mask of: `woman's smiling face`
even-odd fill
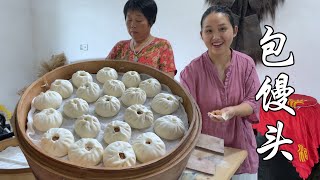
[[[237,32],[237,27],[233,28],[231,24],[228,16],[223,13],[217,12],[212,12],[203,20],[201,34],[202,39],[208,49],[209,53],[215,56],[217,55],[221,55],[229,53],[230,47],[232,43],[234,37],[236,36]]]

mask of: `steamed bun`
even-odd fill
[[[140,75],[138,72],[134,71],[129,71],[125,73],[122,78],[122,81],[127,88],[134,87],[138,87],[141,80]]]
[[[41,110],[45,109],[52,108],[56,109],[59,108],[62,103],[62,97],[58,92],[52,91],[48,90],[50,91],[42,92],[37,96],[35,97],[34,102],[34,106],[37,110]]]
[[[160,93],[154,97],[151,103],[151,106],[154,111],[158,113],[163,115],[167,115],[172,113],[176,111],[179,107],[179,102],[177,98],[173,95],[165,93]]]
[[[70,97],[72,95],[73,91],[73,87],[70,81],[62,79],[57,79],[51,84],[50,89],[50,90],[58,92],[64,99]]]

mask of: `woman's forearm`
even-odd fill
[[[237,116],[242,117],[251,115],[253,113],[253,109],[249,104],[244,102],[245,103],[242,103],[236,106],[233,106],[235,112],[235,116]]]

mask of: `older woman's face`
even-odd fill
[[[127,12],[126,20],[126,24],[128,32],[132,38],[136,41],[142,41],[149,37],[151,28],[146,17],[139,11],[134,10],[133,12],[132,10]]]

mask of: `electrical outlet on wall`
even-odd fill
[[[84,51],[88,51],[88,44],[80,44],[80,50]]]

